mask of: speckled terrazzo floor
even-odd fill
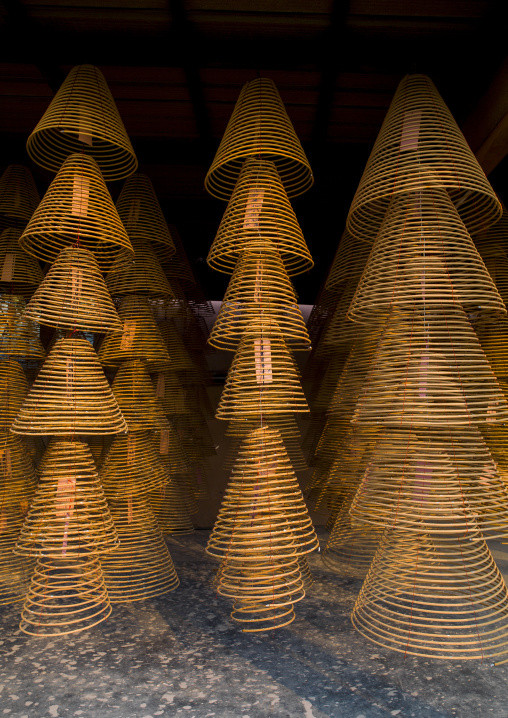
[[[148,718],[158,716],[194,718],[375,718],[389,716],[427,718],[482,718],[489,716],[508,718],[508,664],[500,667],[474,662],[446,662],[410,658],[378,648],[354,632],[348,616],[361,582],[341,579],[326,569],[317,554],[309,559],[316,581],[308,597],[297,606],[297,619],[286,629],[257,636],[242,634],[229,619],[230,602],[217,596],[209,584],[216,564],[203,553],[208,532],[201,531],[169,542],[182,584],[173,594],[151,601],[116,607],[110,619],[94,628],[73,638],[45,639],[30,638],[17,630],[19,607],[0,608],[0,718],[56,718],[60,716],[80,716],[84,718]],[[501,547],[496,551],[502,569],[505,564]]]

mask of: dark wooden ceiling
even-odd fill
[[[86,61],[98,65],[106,77],[140,161],[140,169],[151,177],[168,220],[178,226],[190,259],[210,298],[221,298],[228,280],[207,268],[204,259],[226,205],[206,195],[202,183],[242,85],[259,74],[274,79],[315,172],[316,186],[294,204],[316,264],[315,270],[295,281],[303,303],[313,302],[344,227],[347,210],[367,158],[397,84],[407,72],[424,72],[430,75],[461,125],[471,115],[505,57],[507,2],[491,0],[199,0],[1,0],[0,7],[0,170],[13,161],[31,165],[42,194],[52,177],[32,165],[25,154],[25,142],[70,67]],[[494,173],[500,187],[508,186],[503,162]],[[120,187],[109,186],[115,197]]]

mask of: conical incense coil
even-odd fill
[[[33,496],[37,482],[34,466],[29,453],[21,438],[10,433],[0,433],[0,507],[18,506],[27,511]]]
[[[228,373],[225,385],[216,414],[216,418],[229,420],[249,416],[257,416],[261,414],[275,414],[308,412],[308,406],[301,385],[297,369],[293,359],[275,322],[264,320],[251,323],[242,338]]]
[[[508,652],[508,596],[507,589],[485,542],[481,540],[471,542],[468,536],[445,539],[400,531],[387,531],[377,551],[357,600],[351,617],[353,624],[366,638],[380,645],[406,654],[448,659],[490,659]]]
[[[496,321],[488,321],[488,317],[484,317],[487,321],[483,322],[480,318],[479,324],[475,324],[475,331],[479,339],[482,348],[496,377],[503,387],[508,381],[508,357],[507,353],[508,341],[508,318],[504,317],[496,317]]]
[[[167,224],[161,209],[151,181],[146,174],[137,173],[130,176],[125,182],[117,201],[117,207],[118,213],[130,237],[137,237],[150,242],[159,257],[159,261],[163,258],[165,262],[173,256],[176,250]]]
[[[161,531],[152,512],[148,507],[145,498],[133,497],[111,504],[111,512],[120,537],[120,547],[114,552],[109,554],[102,559],[102,566],[111,602],[116,603],[147,599],[164,594],[177,588],[179,580]]]
[[[271,242],[251,242],[240,256],[230,281],[209,338],[209,344],[219,349],[236,350],[242,336],[250,322],[262,318],[276,321],[288,347],[294,350],[310,349],[310,341],[301,312],[298,306],[296,293],[278,252]]]
[[[119,316],[123,323],[123,332],[108,333],[99,347],[98,354],[101,363],[107,366],[115,366],[127,361],[142,359],[152,371],[162,370],[171,366],[171,361],[167,350],[146,298],[139,295],[128,295],[122,301],[118,310]]]
[[[340,380],[350,352],[353,345],[345,344],[336,348],[336,352],[328,355],[330,360],[325,365],[317,366],[315,374],[312,378],[312,384],[309,383],[312,388],[305,389],[307,395],[312,398],[309,401],[311,412],[316,413],[327,411],[331,405],[337,385]]]
[[[229,422],[225,435],[227,437],[231,436],[237,439],[236,446],[234,442],[229,452],[230,459],[228,463],[228,468],[231,469],[237,455],[237,451],[241,442],[247,434],[263,425],[276,430],[280,433],[286,450],[290,459],[291,465],[295,471],[308,469],[301,447],[301,435],[297,424],[293,416],[286,414],[279,415],[268,415],[268,417],[263,418],[262,423],[257,419]]]
[[[92,251],[78,247],[66,247],[61,250],[43,281],[29,302],[25,313],[26,317],[46,326],[101,333],[112,331],[122,331],[122,324],[107,288],[99,266]]]
[[[163,534],[185,534],[194,532],[194,527],[190,517],[189,509],[189,505],[184,493],[180,488],[176,480],[172,479],[169,483],[154,490],[147,495],[148,501]]]
[[[159,260],[164,268],[167,275],[172,281],[176,279],[185,287],[192,285],[196,285],[196,281],[190,264],[185,251],[183,243],[177,228],[173,224],[169,224],[168,227],[176,252],[176,253],[169,257],[167,255],[163,256],[159,256]]]
[[[473,532],[472,541],[477,526],[486,537],[506,537],[508,529],[508,488],[499,475],[495,464],[479,431],[472,427],[468,428],[435,430],[427,428],[419,433],[414,431],[388,430],[382,433],[375,448],[372,452],[364,475],[350,510],[351,517],[378,527],[417,532],[421,531],[423,526],[426,533],[442,535]]]
[[[111,437],[109,436],[94,435],[85,437],[86,443],[87,443],[93,458],[95,466],[99,469],[101,468],[104,458],[111,441]]]
[[[505,421],[508,416],[508,405],[477,338],[463,310],[457,307],[451,309],[408,313],[393,313],[387,323],[367,375],[352,421],[364,424],[404,427],[418,427],[456,426]]]
[[[263,427],[251,432],[245,439],[241,447],[216,521],[206,549],[209,554],[221,557],[226,556],[240,560],[255,560],[265,555],[267,550],[273,549],[282,558],[307,553],[318,548],[318,541],[299,486],[280,435],[276,430]]]
[[[152,432],[152,444],[160,459],[169,471],[170,475],[187,473],[189,468],[189,464],[183,448],[181,439],[175,427],[171,421],[168,421],[168,426],[162,430]]]
[[[368,244],[360,243],[357,238],[345,229],[340,240],[339,244],[326,280],[325,289],[327,292],[339,290],[341,285],[346,282],[352,277],[357,277],[361,276],[370,253],[371,248]]]
[[[38,325],[25,316],[25,301],[22,296],[12,295],[3,295],[0,299],[0,355],[18,358],[22,360],[43,361],[46,355],[40,339],[40,329]]]
[[[108,383],[92,346],[86,339],[69,339],[58,340],[39,373],[11,428],[14,433],[23,434],[61,435],[90,434],[114,434],[126,432],[127,426],[111,388]]]
[[[325,327],[322,332],[317,350],[318,355],[336,351],[340,348],[356,340],[362,329],[358,323],[351,320],[348,316],[348,311],[356,291],[360,278],[361,277],[352,275],[341,287],[343,287],[334,310],[328,319]]]
[[[156,397],[165,415],[184,414],[189,414],[192,410],[187,401],[187,390],[181,383],[177,375],[172,371],[160,372],[152,376],[152,381]]]
[[[20,365],[17,361],[9,359],[0,360],[0,431],[3,433],[9,430],[21,407],[27,396],[29,389],[26,377]]]
[[[167,320],[158,323],[158,327],[168,351],[171,361],[171,370],[192,377],[191,382],[195,381],[198,375],[197,369],[183,341],[181,336],[172,320]]]
[[[157,428],[162,429],[167,428],[168,424],[163,408],[157,397],[145,364],[139,360],[123,362],[116,375],[112,385],[113,392],[124,417],[130,432]]]
[[[458,304],[506,313],[505,306],[485,265],[446,191],[439,188],[435,188],[395,196],[389,206],[348,312],[348,317],[354,321],[370,323],[389,312],[392,307],[411,309],[418,306],[429,308]]]
[[[33,559],[16,555],[13,551],[20,530],[23,523],[24,515],[19,505],[15,506],[1,506],[0,511],[0,606],[6,605],[24,600],[28,590],[35,563]]]
[[[90,250],[94,255],[102,270],[107,271],[118,256],[131,256],[133,251],[129,238],[117,212],[98,166],[92,158],[82,154],[73,154],[68,157],[62,165],[24,231],[20,239],[20,245],[27,253],[47,262],[54,262],[62,248],[75,245]]]
[[[505,305],[508,303],[508,261],[507,250],[499,244],[493,244],[489,245],[480,243],[475,241],[476,246],[495,285]]]
[[[484,173],[451,114],[428,76],[415,74],[406,76],[401,82],[393,99],[368,161],[351,206],[348,219],[348,229],[355,236],[369,242],[373,242],[388,205],[393,196],[432,187],[447,189],[471,235],[481,231],[495,223],[501,217],[501,206]]]
[[[27,152],[34,162],[48,170],[57,172],[63,161],[72,153],[80,152],[93,157],[100,167],[106,181],[118,180],[129,176],[137,167],[137,159],[115,103],[102,72],[95,65],[83,64],[75,67],[71,70],[39,122],[29,137],[27,143]]]
[[[38,262],[35,258],[23,251],[19,245],[18,240],[22,233],[21,229],[8,228],[4,230],[0,236],[0,290],[7,293],[11,292],[29,299],[34,290],[44,279],[44,275]]]
[[[308,190],[313,184],[314,180],[309,163],[276,87],[270,78],[258,78],[246,83],[242,89],[212,164],[205,179],[205,187],[210,194],[220,199],[229,199],[245,158],[253,157],[273,160],[275,164],[289,196],[297,196]]]
[[[51,441],[42,461],[42,469],[38,486],[16,545],[16,553],[35,557],[46,556],[55,558],[76,557],[82,558],[92,554],[101,554],[118,547],[118,537],[90,451],[86,442],[69,439]]]
[[[127,496],[145,495],[149,491],[155,490],[169,481],[169,474],[156,452],[150,432],[146,431],[140,431],[123,435],[119,435],[115,437],[105,457],[100,473],[101,481],[108,500],[114,500],[123,499]]]
[[[126,294],[140,294],[171,299],[175,298],[173,291],[165,275],[155,252],[148,241],[142,237],[130,235],[134,256],[130,261],[126,262],[125,257],[121,257],[113,264],[106,277],[106,281],[109,292],[114,296],[122,296]]]
[[[44,557],[38,559],[21,615],[20,630],[30,635],[47,637],[61,635],[67,635],[90,629],[107,618],[111,613],[111,607],[100,564],[96,557],[80,558],[60,558]]]
[[[244,564],[233,561],[225,560],[221,571],[217,589],[218,594],[235,599],[231,618],[242,626],[242,632],[257,632],[277,629],[289,625],[295,618],[293,605],[305,596],[298,560],[279,559],[275,558]]]
[[[314,580],[306,556],[300,556],[298,559],[299,566],[304,589],[305,593],[313,586]]]
[[[207,262],[214,269],[231,274],[238,259],[251,242],[261,240],[271,242],[279,253],[289,276],[297,275],[310,269],[314,264],[296,216],[273,162],[251,158],[245,162],[208,255]]]
[[[22,227],[26,225],[41,200],[32,175],[29,169],[23,165],[13,164],[7,167],[0,178],[0,229],[11,226]]]

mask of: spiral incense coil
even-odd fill
[[[508,318],[504,317],[497,317],[495,321],[482,323],[482,321],[475,325],[475,330],[483,350],[495,375],[503,388],[508,381],[508,357],[507,353],[508,341]]]
[[[186,414],[191,412],[191,408],[188,403],[187,398],[187,389],[181,383],[177,375],[172,371],[160,372],[152,376],[152,382],[156,397],[163,411],[167,415]]]
[[[95,435],[97,436],[90,436],[84,437],[86,442],[87,443],[93,458],[95,466],[99,469],[101,468],[105,455],[111,442],[111,437],[107,436]]]
[[[133,496],[144,495],[148,492],[157,489],[169,481],[169,473],[159,457],[153,443],[150,431],[138,431],[123,435],[119,435],[115,437],[106,455],[100,471],[100,477],[107,498],[111,501],[122,500],[128,495]]]
[[[176,280],[182,284],[184,288],[198,284],[197,283],[185,251],[183,243],[177,228],[172,224],[168,224],[168,229],[176,251],[172,256],[159,256],[159,260],[167,275],[172,281]]]
[[[508,652],[508,591],[485,542],[481,540],[471,542],[468,536],[451,537],[446,539],[401,531],[387,531],[377,551],[354,607],[351,618],[354,626],[362,635],[379,645],[406,654],[445,659],[490,659]]]
[[[139,173],[135,173],[126,180],[117,201],[117,207],[118,213],[130,237],[143,239],[151,243],[161,262],[161,256],[165,263],[176,251],[171,234],[161,209],[151,181],[147,175]]]
[[[31,576],[33,572],[35,563],[33,559],[16,555],[13,551],[24,519],[23,511],[19,505],[1,506],[0,514],[0,606],[11,604],[24,600],[28,590]]]
[[[0,299],[0,355],[39,362],[43,361],[46,355],[40,339],[40,329],[38,325],[25,316],[25,300],[22,296],[12,295],[3,295]]]
[[[281,558],[308,553],[318,548],[318,541],[296,477],[292,468],[280,434],[276,430],[262,427],[251,432],[244,440],[225,493],[221,507],[206,549],[209,554],[245,560],[255,560],[273,548]]]
[[[27,299],[32,295],[35,289],[44,280],[44,275],[37,260],[20,248],[18,241],[22,233],[22,229],[8,228],[3,231],[0,236],[0,291],[7,293],[12,292],[17,295],[21,295]]]
[[[0,359],[0,431],[3,433],[7,432],[10,428],[28,394],[29,389],[26,377],[20,365],[17,361],[10,359]]]
[[[168,427],[168,423],[162,406],[157,397],[145,364],[139,360],[123,362],[116,375],[112,385],[113,392],[127,424],[129,432],[145,430],[155,428],[163,429]]]
[[[297,196],[308,190],[313,184],[314,180],[309,163],[276,87],[270,78],[258,78],[246,83],[242,89],[212,164],[205,179],[205,187],[212,196],[226,200],[230,197],[245,159],[252,157],[272,160],[275,165],[289,196]]]
[[[122,224],[100,171],[94,159],[82,154],[71,154],[63,163],[20,238],[19,242],[23,250],[41,260],[53,263],[62,248],[75,245],[87,249],[93,253],[102,271],[107,271],[118,256],[131,257],[133,252],[129,238]]]
[[[387,430],[382,433],[371,455],[362,480],[350,510],[351,517],[378,527],[419,532],[423,524],[426,534],[440,534],[476,532],[476,525],[487,538],[506,537],[508,529],[508,488],[502,479],[481,435],[475,427],[456,429],[426,429],[422,432],[395,430]]]
[[[42,460],[39,484],[20,533],[16,547],[16,553],[35,557],[48,556],[56,558],[75,557],[84,557],[113,550],[118,544],[118,537],[90,451],[86,442],[73,439],[52,439]]]
[[[356,322],[370,323],[388,313],[392,307],[410,309],[419,306],[431,309],[456,304],[478,307],[506,314],[506,308],[486,267],[447,192],[439,187],[395,196],[390,203],[348,312],[348,317]]]
[[[275,322],[267,320],[260,320],[249,324],[241,340],[228,373],[216,414],[217,419],[229,420],[249,416],[257,416],[261,414],[275,414],[308,412],[308,406],[301,387],[299,375],[293,359]]]
[[[354,345],[341,345],[333,355],[330,355],[330,360],[327,364],[326,368],[322,367],[318,368],[315,375],[312,388],[305,389],[307,395],[311,398],[309,402],[312,413],[328,411],[331,406],[338,384],[340,380],[349,355]],[[359,334],[358,339],[363,335]]]
[[[60,435],[91,434],[114,434],[126,432],[127,426],[111,388],[108,383],[92,346],[86,339],[71,339],[59,339],[48,356],[14,421],[11,430],[18,434]]]
[[[119,534],[120,546],[116,551],[104,556],[101,562],[111,602],[116,603],[143,600],[172,591],[179,585],[179,580],[161,531],[153,514],[143,497],[133,497],[114,502],[111,506],[112,515]]]
[[[17,164],[12,164],[7,167],[0,178],[0,231],[6,227],[24,227],[27,223],[40,202],[40,197],[31,172],[27,167]]]
[[[181,439],[175,427],[171,421],[168,421],[168,426],[163,430],[154,430],[151,435],[152,444],[161,460],[168,470],[170,475],[179,474],[184,474],[189,470],[189,465],[183,448]]]
[[[96,557],[92,556],[87,558],[60,558],[44,557],[38,558],[21,614],[20,630],[30,635],[46,637],[71,634],[87,630],[108,618],[111,613],[111,607],[100,564]]]
[[[294,350],[306,350],[310,348],[310,341],[301,312],[298,306],[296,293],[276,248],[270,241],[252,241],[240,256],[230,281],[207,343],[218,349],[236,350],[242,336],[250,322],[262,318],[276,321],[288,347]]]
[[[154,318],[146,298],[139,295],[127,295],[121,302],[118,312],[123,325],[123,333],[113,332],[107,334],[99,347],[98,355],[102,365],[114,367],[126,361],[144,360],[149,369],[155,371],[171,367],[171,361],[163,339]]]
[[[173,424],[177,431],[188,461],[200,461],[203,457],[216,455],[216,446],[205,418],[198,412],[190,414],[178,414],[171,417]]]
[[[20,438],[25,449],[25,453],[28,453],[34,467],[37,468],[46,449],[46,445],[42,436],[24,436]],[[16,437],[16,435],[10,434],[11,436]]]
[[[225,433],[225,437],[234,437],[234,440],[230,446],[226,459],[224,468],[231,469],[236,458],[238,449],[245,436],[252,431],[264,425],[276,430],[280,433],[285,448],[288,454],[292,468],[296,471],[308,469],[301,447],[301,437],[299,429],[295,420],[291,415],[283,414],[281,415],[270,415],[261,421],[257,419],[229,422],[228,426]]]
[[[70,154],[78,152],[93,157],[100,167],[106,181],[112,181],[126,178],[135,171],[138,163],[133,149],[115,103],[102,72],[95,65],[83,64],[75,67],[71,70],[39,122],[29,137],[27,143],[27,152],[34,162],[48,170],[57,172],[62,163]]]
[[[432,82],[426,75],[406,75],[399,84],[368,161],[351,206],[348,218],[348,230],[360,239],[370,242],[374,240],[390,200],[395,196],[432,187],[447,190],[471,235],[484,230],[498,221],[501,215],[501,205],[462,133]]]
[[[171,299],[175,298],[173,291],[165,275],[155,252],[148,241],[142,236],[129,235],[135,256],[126,263],[125,257],[118,258],[109,271],[106,277],[106,283],[109,291],[114,297],[129,294],[141,294],[148,296],[161,297]]]
[[[474,235],[473,239],[482,257],[489,254],[495,248],[508,253],[508,212],[504,203],[500,200],[502,211],[502,216],[497,222],[486,229],[482,229]]]
[[[305,593],[312,587],[314,581],[306,556],[300,556],[298,559],[298,564],[300,569],[301,577]]]
[[[357,276],[351,276],[347,282],[341,285],[343,288],[334,310],[328,320],[322,332],[319,344],[317,348],[317,354],[319,355],[331,352],[335,353],[337,350],[354,342],[362,331],[362,327],[356,322],[352,321],[348,315],[348,311],[357,289],[360,278],[357,274]],[[375,321],[379,321],[378,317]]]
[[[363,271],[371,250],[370,244],[358,242],[357,238],[349,232],[346,227],[342,235],[326,280],[325,290],[331,293],[340,289],[341,285],[346,282],[352,277],[360,277]]]
[[[287,273],[291,276],[310,270],[314,264],[295,214],[273,162],[251,158],[245,162],[209,252],[207,259],[209,266],[221,272],[232,273],[239,258],[253,241],[264,241],[273,244],[279,253]]]
[[[188,503],[176,480],[172,479],[169,483],[151,492],[147,495],[149,504],[154,514],[158,524],[163,534],[186,534],[194,532],[194,527],[190,518]]]
[[[100,268],[92,252],[78,247],[67,247],[62,249],[43,281],[29,302],[25,312],[25,317],[47,326],[102,333],[110,331],[122,332],[123,327],[102,275]]]
[[[419,427],[456,426],[505,421],[508,416],[508,405],[477,338],[463,310],[458,307],[422,312],[404,313],[393,312],[386,325],[368,373],[354,413],[352,421],[364,424],[400,427]]]
[[[170,319],[162,321],[157,324],[166,346],[169,355],[171,359],[171,363],[170,367],[172,371],[188,373],[196,380],[196,368],[184,343],[182,338],[177,329],[173,321]]]
[[[9,433],[0,433],[0,507],[9,507],[23,504],[27,509],[35,491],[37,480],[33,463],[26,447],[20,437]]]
[[[507,250],[499,244],[485,245],[476,240],[475,244],[496,287],[505,305],[508,303],[508,261]]]

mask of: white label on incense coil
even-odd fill
[[[162,429],[160,436],[160,455],[168,455],[169,451],[169,429]]]
[[[75,504],[76,476],[64,476],[59,478],[57,486],[55,506],[56,517],[69,519],[73,517]]]
[[[89,132],[91,121],[89,114],[88,107],[83,104],[80,105],[79,124],[79,129],[78,140],[92,147],[93,141],[92,135]]]
[[[255,364],[256,380],[258,384],[267,384],[273,382],[272,365],[271,348],[270,339],[258,338],[254,339],[255,359]]]
[[[73,266],[71,269],[71,307],[76,309],[80,299],[81,294],[82,286],[83,273],[81,268]]]
[[[5,282],[11,282],[13,279],[15,265],[15,261],[16,257],[14,253],[6,253],[4,260],[0,281]]]
[[[243,229],[247,230],[248,229],[259,229],[259,218],[262,208],[265,193],[265,189],[256,187],[250,187],[245,214]]]
[[[136,319],[129,319],[124,322],[123,331],[120,348],[123,351],[131,350],[134,339],[136,328]]]
[[[89,178],[81,175],[74,175],[73,184],[72,206],[71,213],[76,216],[85,217],[88,215],[89,189],[90,182]]]
[[[74,380],[75,376],[74,373],[75,369],[74,364],[74,360],[71,358],[66,358],[66,392],[68,401],[73,401],[74,397]]]
[[[401,151],[410,150],[418,150],[419,135],[422,111],[420,110],[411,110],[404,113],[404,118],[401,137],[400,148]]]
[[[165,377],[163,373],[159,373],[157,379],[156,394],[156,398],[165,398]]]

